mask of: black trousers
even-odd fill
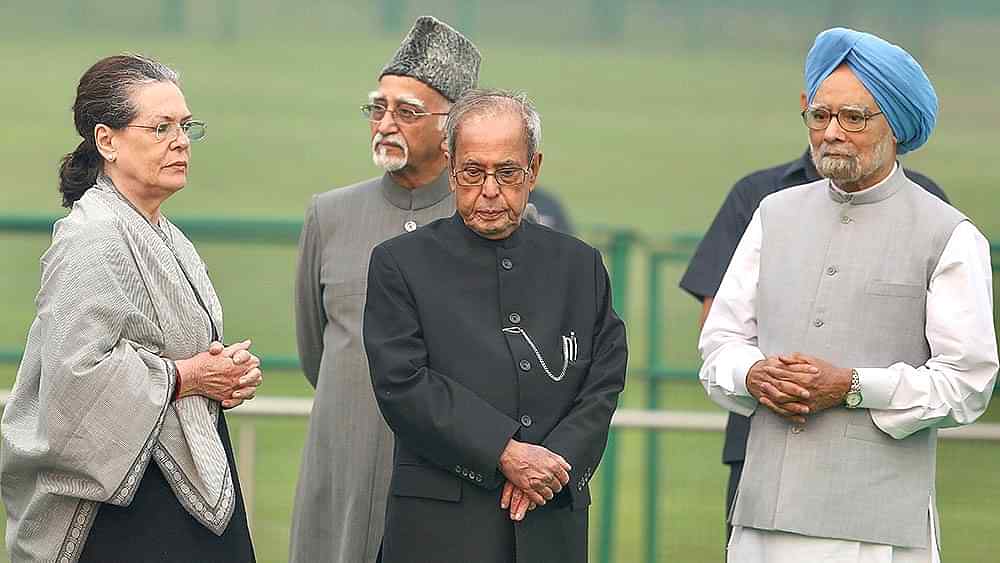
[[[725,514],[726,530],[725,540],[727,545],[732,533],[732,527],[729,520],[741,476],[744,463],[741,461],[737,462],[729,463],[730,473],[726,498],[726,510]]]

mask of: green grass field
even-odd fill
[[[0,35],[0,60],[4,64],[0,102],[5,109],[0,142],[0,214],[59,214],[55,177],[57,159],[77,145],[69,111],[78,75],[100,55],[140,50],[181,70],[187,99],[195,115],[209,122],[209,140],[195,147],[189,186],[165,206],[169,216],[299,218],[310,194],[378,174],[367,155],[367,127],[356,111],[400,37],[369,33],[366,7],[322,12],[334,29],[328,34],[314,21],[301,35],[281,26],[304,21],[317,2],[303,0],[279,15],[252,1],[253,30],[228,43],[197,27],[189,37],[171,37],[132,25],[143,18],[126,10],[96,34],[46,27],[41,16]],[[812,32],[787,33],[781,13],[773,13],[760,35],[750,35],[762,18],[729,18],[725,41],[698,42],[687,28],[673,20],[662,21],[667,37],[658,37],[651,3],[643,2],[626,21],[637,37],[617,46],[582,42],[553,24],[560,41],[546,41],[546,22],[562,21],[554,8],[527,23],[531,31],[510,41],[496,28],[482,23],[483,85],[527,89],[543,114],[545,162],[540,182],[562,197],[577,224],[628,226],[653,239],[674,233],[703,231],[731,184],[746,172],[796,157],[805,147],[805,131],[797,114],[802,58]],[[927,147],[906,158],[906,164],[933,177],[986,234],[1000,241],[994,133],[1000,129],[1000,80],[989,72],[998,26],[969,19],[941,23],[930,37],[925,64],[943,102],[938,128]],[[719,462],[722,436],[714,433],[665,432],[660,435],[659,562],[710,562],[722,559],[724,468]],[[253,337],[258,353],[287,355],[295,351],[291,319],[291,285],[295,252],[290,246],[197,242],[224,302],[228,339]],[[938,488],[946,562],[992,562],[1000,551],[1000,444],[942,442],[939,446]],[[293,494],[306,424],[301,418],[258,422],[255,541],[260,562],[284,562]],[[630,324],[633,368],[643,367],[649,346],[657,346],[672,367],[695,368],[697,304],[675,287],[684,264],[670,264],[665,271],[661,316],[665,337],[651,344],[646,334],[645,268],[640,256],[632,264],[623,312]],[[0,272],[5,311],[0,324],[0,348],[21,348],[33,314],[32,302],[38,283],[38,258],[48,244],[45,237],[0,233],[5,266]],[[643,432],[620,432],[615,562],[642,561],[645,477]],[[671,409],[716,410],[695,382],[677,381],[664,386],[660,403]],[[309,396],[310,390],[298,373],[269,371],[262,396]],[[637,408],[645,405],[645,381],[633,373],[622,404]],[[0,389],[12,385],[15,367],[0,364]],[[609,499],[598,498],[590,521],[596,530],[600,505]],[[274,16],[277,30],[265,33],[263,21]],[[986,418],[1000,422],[1000,407],[993,407]],[[232,417],[236,434],[246,420]]]

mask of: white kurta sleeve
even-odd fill
[[[765,357],[758,347],[758,333],[756,311],[756,302],[759,273],[762,230],[759,212],[755,212],[735,252],[713,302],[699,339],[699,349],[703,362],[699,377],[711,399],[728,410],[748,417],[756,409],[757,401],[746,389],[745,378],[750,368]]]
[[[869,409],[876,425],[894,438],[901,439],[927,427],[951,427],[972,423],[985,411],[993,392],[998,366],[998,357],[993,316],[992,281],[989,243],[971,222],[962,222],[953,232],[932,275],[927,294],[925,332],[932,357],[922,366],[913,366],[900,362],[888,367],[858,368],[864,400],[861,406]]]

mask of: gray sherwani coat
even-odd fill
[[[376,405],[362,342],[362,317],[366,296],[367,269],[372,248],[389,238],[455,212],[454,201],[449,191],[447,174],[443,174],[432,183],[412,191],[398,185],[388,175],[314,196],[307,212],[301,238],[295,300],[298,350],[306,378],[317,389],[300,471],[290,538],[290,561],[294,563],[338,562],[343,563],[372,563],[376,558],[383,533],[385,509],[392,464],[393,438]]]

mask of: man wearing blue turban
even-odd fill
[[[992,283],[988,241],[962,213],[910,181],[896,157],[924,145],[936,123],[937,99],[929,79],[916,61],[901,48],[869,34],[838,28],[820,33],[807,57],[802,117],[809,130],[810,154],[822,180],[774,193],[762,201],[735,252],[706,319],[699,346],[704,362],[700,376],[712,400],[733,412],[751,417],[745,464],[730,519],[734,528],[727,553],[730,563],[829,561],[860,563],[940,562],[934,483],[937,429],[970,424],[986,410],[997,377],[998,359],[992,312]]]
[[[926,142],[936,123],[938,99],[930,80],[915,59],[902,48],[870,34],[843,28],[834,28],[821,33],[807,56],[805,74],[807,98],[811,104],[822,83],[838,68],[846,65],[874,98],[890,125],[897,143],[897,154],[904,154],[920,147]]]

